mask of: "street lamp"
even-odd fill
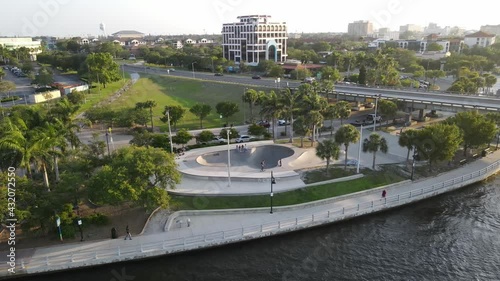
[[[230,159],[230,128],[226,129],[227,135],[227,147],[228,165],[228,187],[231,187],[231,183],[230,168],[231,164]]]
[[[413,151],[412,164],[411,177],[411,181],[415,180],[414,179],[414,174],[416,163],[417,154],[417,150],[416,147],[413,147],[414,153]]]
[[[169,110],[166,110],[165,114],[167,115],[168,125],[169,133],[170,149],[170,150],[173,155],[173,146],[172,139],[171,126],[170,119]]]
[[[360,130],[360,135],[359,144],[358,155],[357,168],[357,172],[355,173],[359,174],[360,170],[360,160],[362,147],[363,131],[363,125],[361,125]]]
[[[496,149],[498,149],[500,138],[500,132],[497,132],[497,138]]]
[[[111,130],[111,128],[108,128],[105,135],[106,135],[107,148],[108,152],[108,156],[110,156],[110,152],[109,139],[109,135],[108,131],[110,132]]]
[[[270,214],[273,214],[273,185],[276,184],[276,181],[273,175],[273,171],[271,171],[271,184],[270,201]]]
[[[376,130],[377,116],[378,100],[381,96],[381,94],[377,95],[375,97],[376,104],[375,102],[375,110],[373,124],[373,132],[377,131]]]
[[[77,223],[79,230],[81,238],[80,242],[81,241],[84,241],[84,239],[82,227],[82,221],[80,216],[78,202],[75,202],[75,208],[77,212]]]
[[[195,77],[195,73],[194,64],[198,62],[192,62],[192,74],[194,79]]]
[[[248,91],[248,88],[244,88],[244,90],[242,98],[242,105],[244,118],[243,123],[244,124],[246,123],[246,119],[245,104],[245,100],[244,102],[246,92]]]

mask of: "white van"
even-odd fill
[[[368,114],[366,118],[367,121],[371,122],[375,121],[373,120],[376,119],[376,122],[381,122],[382,120],[381,116],[379,115],[378,114],[375,118],[375,114]]]

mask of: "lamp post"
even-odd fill
[[[63,243],[63,239],[61,227],[61,221],[59,216],[57,214],[56,219],[56,226],[58,227],[58,231],[61,243],[62,241]]]
[[[198,62],[192,62],[192,74],[194,79],[195,77],[195,73],[194,64]]]
[[[173,155],[173,144],[172,139],[171,126],[170,119],[169,110],[166,110],[165,114],[167,115],[168,126],[169,132],[170,151]]]
[[[496,149],[498,149],[500,138],[500,132],[497,132],[497,138]]]
[[[360,130],[360,137],[359,144],[358,155],[357,168],[357,172],[355,173],[359,174],[360,170],[360,160],[362,147],[363,131],[363,125],[361,125]]]
[[[248,90],[248,88],[244,88],[243,97],[242,95],[242,100],[243,116],[244,117],[243,124],[247,123],[246,122],[246,118],[245,105],[245,100],[244,102],[245,95]]]
[[[108,134],[109,129],[108,127],[108,131],[107,129],[105,136],[106,135],[107,148],[108,152],[108,156],[110,156],[110,152],[109,139],[109,132]]]
[[[230,159],[230,129],[226,129],[227,135],[227,147],[228,165],[228,187],[231,187],[231,183],[230,168],[231,164]]]
[[[82,227],[82,221],[80,216],[78,203],[76,200],[75,204],[75,208],[77,212],[77,223],[79,230],[81,238],[80,242],[81,241],[84,241],[84,239]]]
[[[375,104],[375,108],[373,124],[373,132],[377,131],[376,130],[377,116],[378,100],[381,96],[380,94],[378,95],[376,95],[375,98],[376,103]]]
[[[271,171],[271,184],[270,201],[270,214],[273,214],[273,185],[276,184],[276,181],[273,175],[273,171]]]
[[[411,177],[411,181],[415,180],[414,179],[414,174],[416,163],[417,151],[415,147],[413,147],[414,152],[413,150],[412,164]]]

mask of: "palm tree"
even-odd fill
[[[335,119],[339,118],[339,115],[337,109],[334,105],[329,104],[322,112],[324,119],[328,119],[331,120],[331,132],[330,136],[333,136],[334,127],[333,124]]]
[[[325,98],[320,96],[317,92],[314,87],[308,84],[302,84],[299,88],[299,92],[301,92],[301,108],[305,111],[303,112],[305,115],[309,115],[313,112],[320,112],[324,110],[327,106],[327,102]],[[320,118],[311,118],[314,116],[309,116],[307,119],[311,122],[307,122],[312,126],[312,145],[313,147],[316,137],[316,131],[317,125],[321,124],[323,118],[319,119]]]
[[[351,113],[351,108],[350,104],[346,101],[340,101],[335,104],[335,106],[338,116],[339,119],[340,117],[341,125],[343,124],[343,119],[348,119]]]
[[[297,109],[299,100],[301,95],[300,91],[293,91],[288,88],[280,92],[279,96],[280,98],[280,102],[283,106],[283,108],[284,114],[290,116],[290,137],[289,142],[291,143],[293,142],[294,126],[294,113]]]
[[[295,120],[293,130],[300,136],[300,140],[301,142],[300,147],[303,148],[303,141],[304,137],[310,133],[310,128],[308,124],[307,124],[304,116],[300,116]]]
[[[326,173],[328,177],[329,175],[329,168],[330,162],[332,159],[337,160],[339,159],[340,149],[338,144],[332,140],[331,139],[327,139],[322,142],[318,142],[318,146],[316,148],[316,155],[322,159],[322,160],[326,160]]]
[[[373,153],[373,160],[372,169],[376,170],[375,169],[376,157],[376,153],[379,151],[386,153],[388,152],[388,147],[386,139],[382,137],[378,134],[373,132],[370,136],[363,141],[362,149],[364,153],[368,152]]]
[[[312,132],[311,147],[313,147],[316,140],[316,133],[315,133],[317,126],[321,124],[322,123],[324,119],[322,114],[318,111],[314,110],[309,112],[308,113],[305,117],[305,121],[307,125],[311,128],[312,128]]]
[[[46,145],[51,147],[51,153],[53,158],[54,164],[55,174],[56,178],[55,179],[57,183],[60,180],[59,173],[58,159],[61,154],[65,152],[67,145],[66,138],[68,133],[66,128],[63,123],[58,120],[55,120],[55,123],[51,124],[47,122],[44,127],[40,128],[40,136],[46,144]]]
[[[339,143],[340,144],[344,144],[345,150],[345,164],[344,169],[347,170],[348,148],[350,144],[350,143],[354,143],[358,141],[359,141],[360,136],[360,132],[352,125],[349,124],[341,126],[335,135],[335,142]]]
[[[280,101],[280,100],[274,91],[271,91],[269,94],[264,96],[261,106],[261,114],[267,117],[270,117],[272,121],[273,139],[274,140],[276,140],[276,127],[277,119],[281,114],[283,111],[283,106]]]
[[[262,93],[261,91],[257,92],[256,90],[252,89],[248,89],[244,94],[242,98],[243,100],[243,102],[248,103],[250,108],[250,122],[254,123],[254,118],[253,111],[254,107],[258,102]]]
[[[413,148],[414,149],[416,144],[418,135],[418,131],[417,131],[413,129],[409,129],[409,130],[404,131],[400,134],[399,138],[398,143],[401,147],[403,147],[407,148],[407,156],[406,160],[408,163],[410,152]]]

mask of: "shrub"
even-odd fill
[[[100,213],[94,213],[86,218],[88,224],[92,224],[101,226],[110,224],[109,223],[109,218],[106,216]]]

